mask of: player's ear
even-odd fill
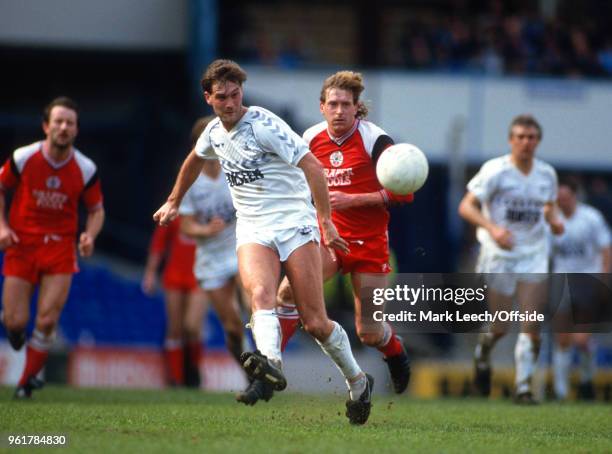
[[[211,102],[211,94],[206,91],[205,91],[203,96],[204,96],[205,101],[208,105],[212,105]]]
[[[322,102],[320,102],[320,110],[321,114],[325,115],[324,114],[324,103]]]

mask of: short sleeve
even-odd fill
[[[598,211],[594,209],[593,214],[594,220],[593,224],[595,229],[595,238],[597,245],[600,249],[606,248],[610,246],[611,240],[610,230],[602,214]]]
[[[493,192],[495,179],[491,166],[485,163],[478,172],[468,183],[467,190],[475,195],[478,200],[482,203],[489,199]]]
[[[102,207],[103,205],[103,197],[102,193],[100,180],[96,173],[90,180],[86,186],[84,190],[82,195],[82,199],[88,211],[93,211]]]
[[[208,159],[215,159],[216,155],[212,146],[210,136],[211,127],[214,122],[210,122],[198,139],[194,148],[196,155],[201,158]]]
[[[0,189],[5,190],[14,188],[18,184],[19,178],[16,167],[14,163],[12,156],[11,158],[7,159],[3,166],[0,169]]]

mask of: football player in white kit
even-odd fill
[[[348,243],[339,236],[332,221],[328,190],[322,167],[302,139],[281,119],[263,108],[244,106],[242,85],[247,75],[238,64],[229,60],[215,60],[206,70],[201,81],[205,99],[217,116],[207,127],[183,164],[168,200],[154,215],[154,219],[164,225],[177,216],[180,203],[184,195],[200,173],[205,159],[218,159],[226,176],[237,213],[236,235],[239,273],[252,307],[251,327],[258,351],[244,353],[241,358],[243,367],[252,380],[246,391],[236,398],[249,405],[261,398],[268,400],[274,391],[286,388],[286,380],[281,370],[280,325],[275,311],[277,290],[282,265],[291,283],[298,309],[306,331],[314,337],[323,350],[335,363],[344,376],[349,390],[349,398],[346,403],[346,414],[352,424],[364,424],[369,417],[373,379],[362,371],[353,356],[348,338],[343,328],[328,318],[324,305],[319,249],[320,234],[317,225],[317,214],[322,228],[323,241],[330,250],[348,251]]]
[[[237,278],[238,268],[236,249],[236,218],[229,188],[222,172],[218,160],[206,160],[201,173],[185,195],[179,208],[181,219],[181,231],[188,236],[194,238],[197,242],[194,273],[199,285],[208,295],[225,331],[227,348],[235,359],[240,363],[240,356],[243,350],[243,331],[240,310],[236,299],[238,282]]]
[[[559,185],[558,204],[566,231],[553,239],[552,271],[556,273],[610,273],[611,268],[610,233],[609,228],[602,214],[596,209],[579,201],[577,196],[578,186],[574,180],[568,179]],[[595,368],[594,348],[590,333],[557,333],[553,356],[554,386],[556,397],[562,400],[567,398],[569,391],[569,375],[572,359],[572,346],[576,347],[579,353],[579,379],[578,396],[587,399],[595,397],[592,381]],[[564,312],[570,313],[570,308],[564,305],[568,300],[562,300],[560,309]]]
[[[477,236],[481,249],[476,271],[480,273],[500,273],[488,275],[488,302],[490,311],[501,309],[510,310],[514,296],[521,311],[538,309],[545,302],[546,286],[545,275],[531,273],[546,273],[548,269],[549,246],[546,222],[554,234],[563,233],[563,225],[556,215],[557,179],[556,172],[550,165],[534,158],[535,151],[542,138],[542,130],[538,122],[531,115],[521,115],[514,118],[509,129],[509,154],[487,161],[468,184],[468,190],[459,207],[459,213],[463,218],[477,227]],[[535,403],[531,389],[531,381],[535,368],[540,339],[539,326],[523,322],[515,347],[516,387],[515,402],[529,404]],[[505,333],[507,327],[502,324],[494,324],[489,332],[480,334],[475,354],[475,386],[482,395],[488,396],[490,392],[491,376],[490,353],[494,345]]]

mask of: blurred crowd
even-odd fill
[[[592,23],[570,23],[558,18],[546,18],[533,12],[522,15],[485,14],[480,16],[458,17],[442,17],[434,15],[421,15],[407,21],[400,39],[399,52],[384,63],[418,69],[453,71],[479,71],[489,74],[530,74],[543,75],[603,77],[612,75],[612,34]]]

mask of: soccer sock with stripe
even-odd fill
[[[380,343],[376,348],[387,358],[399,355],[404,351],[402,344],[399,339],[395,334],[392,327],[387,322],[383,322],[383,337]]]
[[[46,335],[38,330],[35,329],[29,342],[28,343],[26,351],[26,361],[23,373],[18,383],[20,386],[24,386],[30,377],[36,376],[42,369],[46,363],[53,340],[53,335]]]

